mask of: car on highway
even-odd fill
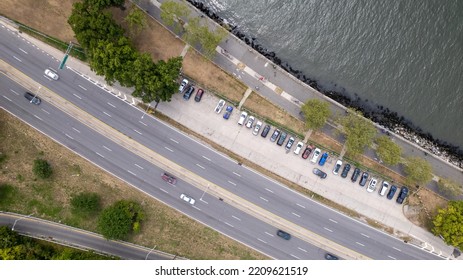
[[[180,197],[182,200],[190,204],[190,205],[194,205],[195,204],[195,200],[191,197],[185,194],[181,194]]]
[[[196,93],[194,100],[197,102],[200,102],[204,93],[204,90],[200,88],[199,88]]]
[[[297,155],[299,154],[301,150],[304,145],[304,143],[300,141],[299,141],[296,146],[295,151],[294,149],[294,154]]]
[[[332,254],[328,253],[325,254],[325,259],[328,260],[338,260],[340,259],[336,256]]]
[[[277,145],[282,146],[287,136],[287,133],[285,132],[281,132],[280,136],[277,142]]]
[[[342,161],[341,160],[337,160],[333,169],[333,174],[337,175],[342,165]]]
[[[176,182],[177,181],[175,177],[165,172],[161,175],[161,178],[168,183],[174,185]]]
[[[275,142],[277,138],[278,138],[280,134],[280,130],[279,129],[275,129],[275,130],[270,138],[270,140],[271,142]]]
[[[241,111],[240,117],[238,123],[239,125],[243,125],[248,115],[248,113],[244,111],[242,113]]]
[[[263,123],[261,121],[257,121],[257,122],[253,130],[253,135],[257,136],[261,128]]]
[[[44,72],[46,76],[56,81],[56,80],[60,79],[59,78],[58,74],[54,71],[50,69],[46,69]]]
[[[311,162],[314,163],[316,163],[321,153],[321,150],[318,148],[317,147],[314,151],[314,152],[312,156]]]
[[[392,199],[394,196],[397,190],[397,187],[394,185],[392,185],[387,195],[387,199],[392,200]]]
[[[185,100],[189,100],[192,94],[195,90],[194,86],[187,86],[183,95],[183,97]]]
[[[223,116],[223,118],[228,120],[233,110],[233,107],[231,106],[227,106],[225,112]]]
[[[373,177],[373,179],[372,177],[367,187],[367,192],[371,192],[375,191],[377,182],[377,179]]]
[[[346,178],[348,175],[349,170],[350,172],[351,166],[351,165],[347,163],[344,167],[342,171],[341,176],[342,178]]]
[[[25,98],[30,101],[30,103],[37,105],[39,105],[41,103],[41,99],[37,97],[33,94],[29,92],[25,92],[24,95]]]
[[[288,152],[290,150],[292,146],[295,141],[295,138],[291,136],[288,141],[285,147],[285,148]]]
[[[219,101],[214,111],[218,114],[220,114],[220,113],[225,105],[227,103],[223,100],[219,100]]]
[[[397,203],[402,204],[406,198],[408,194],[409,190],[407,187],[403,186],[402,186],[399,193],[397,198],[396,201]]]
[[[255,118],[254,116],[249,116],[248,120],[247,121],[245,126],[248,128],[251,128],[254,122]]]
[[[364,186],[366,185],[368,177],[369,177],[369,174],[367,172],[363,172],[360,179],[359,184],[359,185],[363,187]]]
[[[361,172],[362,171],[358,168],[355,168],[355,169],[351,177],[351,181],[353,182],[357,182],[356,181],[358,178]]]
[[[313,170],[313,174],[317,175],[318,176],[322,179],[325,179],[327,176],[327,174],[321,170],[317,168],[314,168]]]
[[[290,234],[282,230],[277,230],[277,236],[278,236],[286,240],[290,240],[291,236]]]
[[[327,152],[325,152],[321,157],[318,163],[320,166],[324,166],[325,163],[328,157],[329,156]]]
[[[315,147],[311,145],[307,145],[307,146],[304,151],[302,155],[303,160],[304,159],[307,159],[311,153],[314,148]]]
[[[189,83],[187,79],[183,79],[179,87],[179,92],[183,92],[183,91],[188,84]]]
[[[267,124],[263,129],[261,135],[262,137],[266,138],[271,128],[271,126]]]
[[[379,194],[382,196],[384,196],[388,190],[389,188],[389,183],[387,181],[383,181],[383,182],[380,189]]]

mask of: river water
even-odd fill
[[[331,0],[199,0],[212,11],[238,28],[242,33],[255,38],[257,43],[271,51],[293,68],[299,70],[325,88],[345,92],[353,98],[358,95],[361,99],[389,108],[436,138],[462,148],[463,144],[463,0],[392,0],[384,1],[362,0],[337,1]]]

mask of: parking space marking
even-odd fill
[[[33,116],[42,121],[43,121],[41,118],[36,115]]]
[[[330,232],[333,232],[331,229],[324,227],[324,229]]]
[[[227,222],[225,222],[225,224],[233,228],[234,228],[234,226]]]
[[[170,139],[171,141],[177,144],[179,143],[179,142],[171,138]]]
[[[147,126],[147,124],[141,121],[138,122],[142,124],[145,126]]]
[[[133,129],[135,132],[141,135],[143,134],[137,130]]]
[[[204,156],[202,156],[203,158],[209,161],[212,161],[210,159]]]
[[[272,237],[275,236],[273,234],[266,232],[264,233]]]
[[[231,184],[235,186],[236,186],[236,183],[229,181],[227,182]]]
[[[81,97],[76,94],[73,93],[73,95],[79,99],[83,99]]]
[[[237,217],[232,215],[232,218],[237,219],[235,220],[241,221],[241,219]]]
[[[138,176],[136,174],[129,170],[126,171],[135,176]]]
[[[41,109],[42,111],[48,114],[51,114],[49,112],[43,109]]]
[[[160,190],[166,193],[167,193],[169,192],[163,189],[164,188],[159,188]]]
[[[299,259],[300,261],[300,258],[292,254],[289,255],[296,259]]]
[[[258,197],[261,199],[267,202],[268,202],[268,200],[262,197]]]
[[[367,238],[371,238],[369,236],[363,233],[361,233],[361,235]]]
[[[15,56],[13,56],[14,58],[20,62],[22,62],[20,59]]]
[[[103,145],[103,149],[104,148],[109,151],[113,151],[111,149]]]
[[[259,238],[256,239],[265,244],[267,244],[267,242]]]
[[[232,173],[239,177],[241,177],[241,175],[235,172]]]
[[[15,91],[11,89],[9,90],[11,91],[17,95],[20,96],[18,95],[20,94]]]
[[[21,48],[18,49],[21,50],[23,53],[28,54],[28,52],[27,52]]]
[[[357,242],[355,243],[357,244],[364,247],[365,245],[361,243]]]
[[[141,169],[145,169],[143,167],[137,164],[134,164],[135,166]]]
[[[394,260],[395,260],[397,259],[393,257],[388,255],[388,257]]]
[[[268,192],[275,193],[273,191],[267,188],[264,189],[267,190]]]
[[[329,219],[329,221],[330,221],[337,224],[338,222],[332,219]]]
[[[173,150],[167,147],[163,147],[166,149],[171,152],[173,152]]]
[[[206,168],[198,164],[195,165],[201,168],[201,169],[205,169]]]
[[[114,108],[116,108],[116,106],[109,102],[107,102],[107,104]]]
[[[72,128],[73,130],[79,133],[81,133],[79,130],[73,127]]]
[[[401,250],[397,248],[393,247],[392,248],[394,249],[400,252],[401,252]]]
[[[300,218],[301,216],[293,212],[292,213],[293,215]]]
[[[97,152],[95,152],[97,155],[103,158],[105,157],[101,154]]]
[[[88,90],[84,87],[80,85],[78,85],[80,88],[86,91]]]
[[[303,249],[299,247],[298,248],[298,249],[306,253],[307,253],[307,250]]]
[[[75,139],[70,136],[71,135],[66,134],[64,135],[73,140]]]
[[[296,205],[300,207],[305,209],[306,207],[302,205],[296,203]]]
[[[104,111],[103,112],[104,114],[110,117],[111,117],[111,115]]]
[[[7,97],[3,95],[3,97],[11,102],[12,100]]]

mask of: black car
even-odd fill
[[[287,136],[287,133],[285,132],[281,132],[281,134],[277,142],[277,145],[282,146]]]
[[[341,175],[342,178],[346,178],[351,167],[350,164],[346,164],[343,169]]]
[[[318,168],[314,168],[313,171],[314,174],[318,176],[322,179],[325,179],[327,176],[327,174],[319,169]]]
[[[269,132],[271,127],[270,125],[266,125],[263,130],[261,134],[261,136],[265,138],[265,136],[266,138]]]
[[[370,175],[366,172],[363,172],[363,173],[360,179],[359,184],[359,185],[363,187],[363,185],[364,187],[366,183],[369,176]]]
[[[403,186],[400,191],[398,196],[396,200],[397,203],[402,204],[405,199],[407,196],[409,191],[407,187]]]
[[[279,129],[275,129],[275,130],[270,139],[271,142],[275,142],[279,135],[280,135],[280,131]]]
[[[292,236],[288,233],[284,231],[280,230],[278,230],[277,233],[278,236],[286,240],[289,240],[291,237]]]
[[[396,192],[397,191],[397,187],[394,185],[392,185],[387,195],[387,199],[391,200],[394,196],[394,195]]]
[[[359,168],[355,168],[355,169],[351,177],[351,181],[353,182],[357,182],[356,181],[358,178],[360,174],[361,170]]]
[[[191,96],[195,89],[193,86],[187,86],[187,88],[184,93],[183,96],[183,97],[185,100],[189,100]]]
[[[204,93],[204,90],[202,89],[198,89],[194,99],[196,102],[200,102]]]
[[[336,256],[332,254],[328,253],[325,254],[325,259],[328,260],[337,260],[340,259]]]
[[[37,97],[33,94],[29,92],[26,92],[24,95],[25,98],[30,101],[30,103],[37,105],[39,105],[41,103],[41,99]]]

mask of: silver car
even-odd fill
[[[216,106],[214,111],[218,114],[220,114],[220,113],[224,107],[226,103],[225,101],[221,99],[218,103],[217,106]]]
[[[181,194],[180,198],[184,201],[190,204],[190,205],[194,205],[195,204],[195,200],[191,197],[185,194]]]
[[[46,69],[44,73],[45,73],[46,76],[54,80],[58,80],[59,78],[58,74],[53,71],[50,69]]]

